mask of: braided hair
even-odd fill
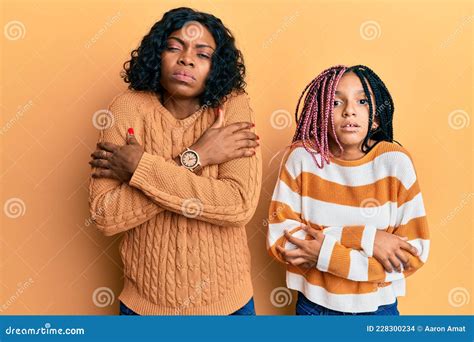
[[[299,98],[295,113],[295,119],[297,123],[296,131],[292,143],[301,141],[304,147],[308,151],[319,168],[323,168],[325,163],[329,164],[332,155],[329,149],[328,138],[329,119],[331,123],[336,143],[343,152],[343,148],[338,140],[335,131],[333,115],[335,94],[337,86],[342,76],[347,73],[352,72],[356,74],[361,82],[369,104],[369,127],[371,127],[376,117],[379,124],[377,128],[368,132],[362,144],[362,152],[367,153],[376,145],[368,146],[369,140],[393,142],[393,120],[394,106],[392,98],[386,86],[376,73],[366,66],[360,65],[349,67],[338,65],[325,70],[309,83],[305,88]],[[305,94],[303,107],[298,117],[301,102]],[[319,154],[321,158],[319,162],[316,156]],[[372,99],[369,86],[374,95]]]

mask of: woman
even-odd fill
[[[120,251],[124,266],[124,288],[120,296],[122,314],[157,315],[208,315],[255,314],[250,269],[250,257],[244,225],[252,218],[257,205],[261,184],[261,156],[254,128],[255,118],[244,90],[245,66],[230,31],[214,16],[187,8],[179,8],[167,12],[143,39],[139,48],[132,52],[130,62],[125,64],[124,78],[131,89],[115,97],[109,108],[113,116],[113,124],[102,132],[98,146],[90,163],[93,169],[90,185],[90,211],[97,226],[107,236],[125,232],[120,245]]]

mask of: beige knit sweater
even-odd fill
[[[187,147],[191,146],[215,120],[215,112],[210,108],[203,108],[183,120],[176,119],[152,93],[127,90],[112,101],[109,109],[113,116],[108,128],[101,131],[100,140],[125,145],[127,128],[133,127],[137,139],[144,148],[145,152],[129,184],[106,178],[90,179],[90,194],[89,203],[92,219],[103,233],[108,236],[124,232],[120,245],[120,252],[124,265],[124,287],[119,297],[129,308],[142,315],[227,315],[239,309],[250,299],[253,293],[250,271],[250,253],[248,248],[245,226],[254,214],[260,194],[262,170],[260,148],[253,157],[240,158],[221,164],[204,167],[201,174],[197,175],[175,163],[173,159]],[[256,122],[246,93],[233,93],[224,104],[225,124],[245,121]]]

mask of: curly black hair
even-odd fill
[[[246,84],[244,80],[246,70],[241,52],[235,47],[235,40],[229,29],[225,27],[220,19],[210,14],[196,11],[190,8],[180,7],[166,12],[161,20],[155,23],[148,34],[143,38],[139,47],[131,52],[131,59],[124,63],[122,75],[126,83],[130,83],[129,89],[162,93],[164,87],[160,84],[161,64],[161,54],[166,47],[166,41],[171,33],[182,28],[188,21],[197,21],[207,28],[212,35],[216,43],[216,49],[212,56],[210,73],[206,81],[204,91],[200,97],[200,104],[215,107],[221,104],[233,90],[244,91]]]

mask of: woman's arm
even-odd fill
[[[254,156],[235,159],[218,165],[218,179],[200,176],[166,161],[163,157],[144,153],[129,183],[133,187],[140,190],[154,202],[167,210],[185,215],[190,214],[193,218],[223,226],[238,226],[246,224],[254,214],[260,193],[262,168],[260,148],[257,148]],[[256,122],[245,93],[237,96],[231,96],[225,105],[226,125],[238,122]],[[188,207],[193,207],[189,214]]]
[[[145,194],[138,189],[132,187],[116,179],[108,178],[94,178],[90,177],[89,188],[89,208],[92,220],[97,226],[107,237],[133,228],[147,221],[165,210],[157,204],[149,199]],[[103,119],[107,121],[107,128],[100,131],[99,142],[108,142],[120,145],[126,144],[126,134],[129,127],[135,127],[137,132],[143,132],[143,122],[136,108],[132,108],[130,104],[133,101],[127,101],[129,92],[125,92],[115,97],[112,101],[107,112],[104,113]],[[177,165],[173,160],[166,161]]]

